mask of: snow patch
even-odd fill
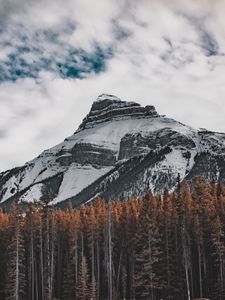
[[[90,165],[83,166],[73,163],[65,173],[59,191],[58,196],[51,202],[54,204],[69,198],[76,195],[80,192],[86,187],[92,183],[100,177],[108,172],[113,168],[109,167],[97,169]]]
[[[28,191],[26,191],[20,199],[22,199],[19,201],[29,203],[33,203],[40,200],[42,196],[42,189],[44,185],[40,183],[41,184],[32,185],[34,186],[30,187]]]
[[[101,94],[101,96],[100,94],[94,102],[100,102],[105,100],[120,101],[121,101],[121,99],[113,95],[107,94]]]

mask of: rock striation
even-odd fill
[[[84,129],[90,128],[96,125],[101,123],[120,119],[139,118],[157,116],[159,116],[156,111],[154,106],[150,105],[143,107],[139,104],[135,102],[122,101],[118,98],[112,95],[102,94],[97,99],[93,104],[91,108],[90,112],[83,120],[83,121],[79,127],[78,131]]]

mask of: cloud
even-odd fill
[[[56,144],[75,131],[82,119],[88,112],[93,100],[103,92],[113,94],[124,99],[137,101],[144,105],[153,103],[161,114],[166,114],[194,127],[205,127],[212,130],[225,131],[224,116],[225,110],[223,101],[225,93],[224,79],[225,65],[225,30],[223,12],[225,8],[225,1],[189,1],[143,0],[137,1],[121,0],[90,1],[84,0],[44,0],[40,1],[22,0],[2,0],[0,4],[0,129],[0,170],[22,164],[37,155],[43,150]]]

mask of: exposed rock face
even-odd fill
[[[200,175],[209,180],[215,179],[225,182],[225,134],[212,132],[205,130],[197,130],[166,117],[159,115],[153,106],[142,107],[138,103],[122,101],[115,96],[103,94],[94,102],[89,113],[75,133],[60,144],[44,152],[39,156],[21,167],[4,172],[0,174],[0,200],[2,204],[7,206],[16,196],[18,189],[21,195],[21,201],[27,202],[42,199],[47,190],[52,198],[52,203],[65,207],[69,198],[75,206],[93,199],[97,195],[101,195],[108,199],[119,199],[143,194],[148,185],[154,193],[162,192],[166,186],[172,190],[176,185],[176,179],[179,172],[182,179],[186,178],[190,180],[196,175]]]
[[[58,162],[62,165],[67,165],[73,163],[77,163],[83,165],[87,164],[99,166],[110,166],[115,164],[116,162],[116,152],[109,149],[103,148],[97,145],[96,145],[89,143],[77,143],[79,144],[75,144],[73,148],[71,148],[69,152],[62,153],[64,152],[62,151],[56,160]]]
[[[118,119],[141,118],[149,116],[150,117],[154,116],[158,116],[154,106],[141,107],[139,103],[122,101],[118,98],[112,95],[101,94],[93,104],[90,112],[84,119],[78,130],[78,131],[84,129],[92,127],[97,124]]]

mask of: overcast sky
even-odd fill
[[[158,112],[174,118],[195,128],[204,127],[212,130],[225,132],[225,20],[224,16],[225,1],[221,0],[176,0],[140,0],[136,1],[108,0],[0,0],[0,171],[20,165],[36,156],[45,149],[55,145],[74,132],[83,118],[88,112],[92,103],[99,94],[106,93],[114,94],[124,100],[134,100],[144,105],[149,104],[155,105]]]

